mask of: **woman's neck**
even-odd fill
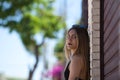
[[[76,50],[74,49],[75,50],[72,49],[71,51],[70,60],[72,60],[72,58]]]
[[[71,51],[71,55],[73,55],[75,53],[76,49],[72,49]]]

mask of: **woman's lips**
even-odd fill
[[[70,43],[68,43],[68,45],[73,45]]]

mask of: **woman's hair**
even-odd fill
[[[78,39],[77,37],[78,41],[78,47],[75,53],[73,54],[76,55],[80,55],[82,58],[83,64],[80,65],[83,66],[84,66],[82,70],[84,70],[82,73],[85,79],[86,80],[88,80],[87,76],[88,78],[89,75],[89,39],[88,32],[86,28],[87,27],[85,27],[81,25],[73,25],[72,28],[69,29],[67,33],[67,34],[72,30],[74,29],[76,31],[77,35]],[[70,54],[71,56],[70,50],[68,50],[66,45],[66,43],[64,47],[66,57],[69,61],[70,58]]]

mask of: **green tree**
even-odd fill
[[[35,71],[39,61],[39,56],[41,52],[40,51],[40,47],[44,44],[45,38],[55,38],[57,36],[57,32],[62,28],[64,28],[65,24],[63,18],[59,16],[53,14],[53,10],[52,3],[55,1],[53,0],[1,0],[0,3],[0,27],[6,27],[10,29],[10,32],[15,31],[19,34],[22,41],[24,45],[28,51],[34,54],[36,60],[35,64],[34,64],[32,69],[29,70],[29,75],[28,80],[32,80],[33,75]],[[37,34],[41,34],[42,38],[42,42],[38,44],[34,38],[34,36]]]
[[[64,42],[65,44],[64,39],[59,39],[59,40],[56,45],[54,49],[54,52],[56,53],[54,53],[58,60],[64,62],[65,58],[63,53],[64,53],[63,49],[64,51]]]
[[[63,31],[63,36],[60,40],[59,38],[58,41],[56,45],[55,46],[54,50],[54,54],[57,58],[58,60],[63,62],[64,64],[65,60],[64,48],[66,36],[67,31],[67,27],[65,27]]]

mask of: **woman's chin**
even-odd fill
[[[67,46],[67,49],[70,50],[73,48],[71,46]]]
[[[67,48],[69,51],[71,49],[68,45]]]

